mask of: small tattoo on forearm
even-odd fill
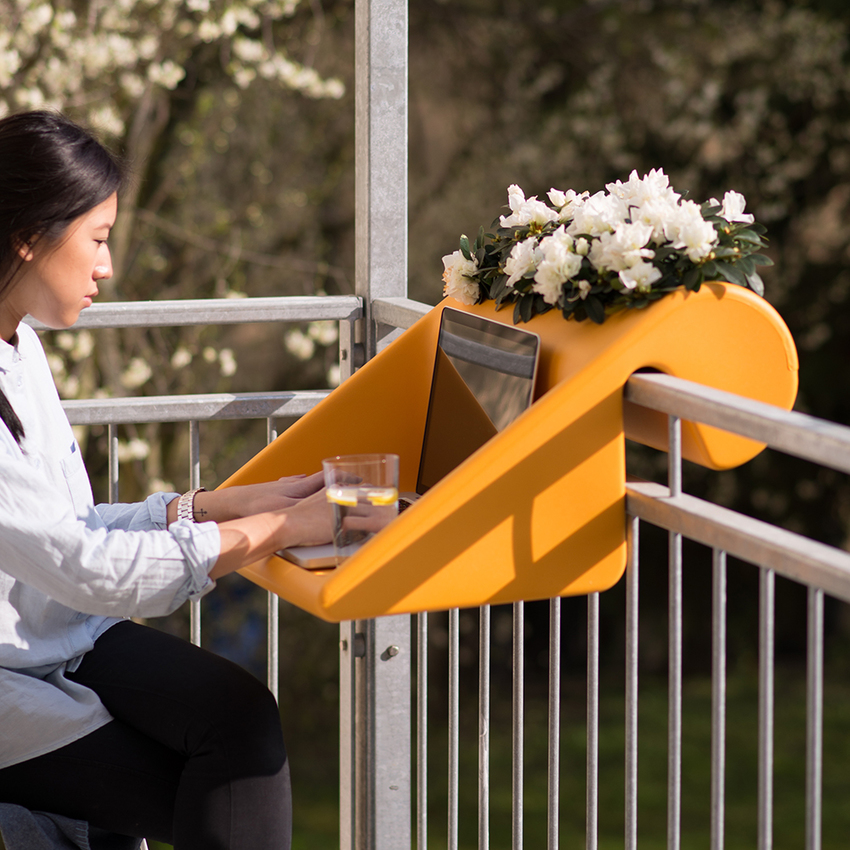
[[[194,516],[197,518],[198,517],[203,517],[207,515],[207,511],[201,508],[196,508],[194,512]]]

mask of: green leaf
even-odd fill
[[[596,296],[589,295],[584,301],[584,306],[588,317],[596,324],[602,324],[605,319],[605,311],[602,303]]]
[[[736,268],[738,269],[747,277],[755,272],[756,270],[755,264],[749,256],[745,256],[740,258],[736,264]]]
[[[757,295],[764,296],[764,286],[763,281],[757,271],[754,271],[753,273],[747,276],[746,281],[749,286]]]
[[[682,280],[682,283],[687,291],[694,291],[699,288],[703,280],[704,267],[694,267],[685,274]]]
[[[748,256],[756,265],[765,266],[773,266],[774,262],[770,258],[765,255],[759,253],[755,253]]]
[[[499,275],[492,283],[490,289],[490,294],[493,299],[499,301],[503,300],[504,298],[509,292],[506,282],[507,278],[503,275]]]
[[[761,245],[763,240],[761,239],[760,235],[748,228],[734,233],[734,238],[741,241]]]
[[[716,261],[715,265],[721,278],[732,283],[743,286],[747,285],[745,275],[734,266],[730,264]]]
[[[520,314],[523,322],[529,322],[533,316],[534,300],[533,296],[525,296],[527,297],[522,297],[518,303],[520,310]]]
[[[465,234],[460,237],[460,249],[464,256],[468,260],[472,260],[472,255],[468,238]]]

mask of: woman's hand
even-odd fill
[[[279,549],[302,545],[316,545],[330,542],[332,538],[332,510],[323,489],[297,501],[289,507],[280,510],[260,513],[223,522],[219,526],[221,537],[221,553],[209,575],[214,579],[268,556]]]
[[[323,486],[323,474],[319,472],[311,475],[299,475],[283,477],[275,481],[251,485],[234,486],[214,491],[205,491],[197,493],[194,500],[194,518],[196,522],[212,521],[221,522],[267,512],[280,510],[291,507],[319,491]],[[168,504],[167,512],[169,524],[177,520],[177,499]]]
[[[268,511],[274,511],[291,507],[321,490],[324,485],[323,474],[319,472],[311,475],[300,475],[283,477],[275,481],[251,485],[236,486],[216,491],[216,495],[226,504],[230,515],[221,519],[238,518]],[[207,494],[198,494],[198,499],[203,497]]]

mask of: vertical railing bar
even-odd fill
[[[599,758],[599,593],[590,593],[587,599],[587,716],[586,811],[586,850],[595,850],[598,846]]]
[[[423,612],[416,615],[417,633],[417,828],[417,850],[427,850],[427,762],[428,724],[427,711],[428,693],[428,612]]]
[[[523,850],[523,814],[524,757],[524,602],[516,602],[513,606],[513,638],[512,743],[512,850]]]
[[[268,590],[267,595],[267,684],[276,701],[279,701],[279,674],[280,598],[274,593]],[[267,444],[273,442],[277,436],[276,421],[274,417],[268,417],[266,421],[267,429]]]
[[[824,595],[821,589],[808,587],[807,688],[806,802],[806,850],[820,850],[822,839],[822,758],[823,736],[823,681],[824,667],[823,648],[824,626]]]
[[[279,700],[279,639],[280,631],[279,608],[279,597],[270,590],[267,594],[267,686],[278,702]]]
[[[489,605],[480,607],[479,624],[479,701],[478,788],[478,850],[489,850],[489,774],[490,716],[490,670],[491,610]]]
[[[448,820],[448,850],[458,850],[458,806],[459,784],[459,610],[455,608],[449,611],[449,750],[448,759],[449,781]]]
[[[631,516],[628,523],[628,558],[626,580],[626,693],[625,742],[626,746],[625,761],[625,850],[637,850],[637,826],[638,810],[637,803],[638,781],[638,722],[639,688],[638,683],[639,617],[639,519]]]
[[[356,722],[356,658],[359,650],[356,621],[345,621],[340,624],[340,751],[339,762],[340,850],[355,850],[357,843],[357,823],[356,742],[355,736]]]
[[[558,596],[550,600],[549,647],[549,660],[548,771],[547,844],[548,850],[558,850],[559,844],[560,748],[560,685],[561,663],[561,601]]]
[[[759,602],[760,609],[759,624],[759,685],[758,776],[758,850],[771,850],[773,834],[773,748],[774,726],[774,651],[775,629],[775,572],[761,567]]]
[[[712,667],[712,740],[711,779],[711,850],[723,850],[725,843],[726,699],[726,608],[727,600],[726,577],[727,560],[725,551],[713,549]]]
[[[271,443],[277,438],[278,434],[275,417],[267,417],[266,421],[267,439],[267,444]]]
[[[108,489],[109,504],[113,504],[117,502],[119,497],[119,477],[118,440],[118,426],[114,424],[107,425],[108,445],[108,472],[109,476]],[[147,842],[143,841],[143,850],[147,850]]]
[[[669,613],[668,618],[669,640],[668,753],[668,799],[667,844],[668,850],[680,850],[681,802],[682,666],[682,536],[677,533],[669,533]],[[669,424],[668,463],[668,485],[673,499],[682,493],[681,441],[681,419],[671,415],[668,419]]]
[[[119,476],[120,476],[118,452],[118,426],[115,424],[108,424],[108,471],[109,475],[108,494],[110,504],[116,503],[119,498]]]
[[[189,422],[190,444],[189,449],[190,453],[189,460],[189,490],[200,487],[200,434],[199,423],[196,419]],[[190,641],[197,646],[201,646],[201,613],[200,600],[196,599],[190,602]]]
[[[339,347],[340,369],[340,384],[348,378],[355,372],[354,356],[355,334],[356,321],[342,320],[339,323]]]

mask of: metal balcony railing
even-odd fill
[[[766,850],[774,845],[775,585],[777,575],[808,587],[805,784],[805,847],[810,850],[822,848],[824,722],[824,596],[850,602],[850,554],[682,492],[680,420],[696,420],[751,438],[830,469],[850,472],[850,429],[659,374],[633,375],[624,392],[630,402],[668,414],[670,425],[668,484],[630,480],[626,489],[630,550],[625,586],[624,844],[628,850],[638,847],[639,792],[639,635],[654,630],[667,635],[667,847],[682,847],[683,743],[688,742],[682,721],[683,538],[711,547],[713,574],[710,847],[725,848],[728,733],[736,721],[726,715],[726,556],[754,565],[759,573],[757,847]],[[477,847],[522,848],[527,830],[523,802],[528,776],[525,761],[525,605],[513,605],[511,718],[511,835],[491,835],[491,709],[508,698],[492,691],[493,639],[489,606],[478,613],[477,812],[461,810],[461,742],[461,611],[448,612],[447,683],[429,682],[428,671],[437,649],[429,638],[429,614],[342,624],[340,728],[341,732],[340,833],[343,848],[458,847],[462,819],[477,819]],[[73,424],[146,422],[187,421],[192,437],[189,462],[193,487],[198,483],[198,422],[224,418],[267,418],[270,439],[276,433],[275,417],[299,415],[323,397],[324,392],[103,400],[65,403]],[[339,320],[342,365],[353,363],[354,325],[364,313],[359,298],[282,299],[201,302],[186,312],[187,304],[105,305],[86,312],[80,327],[208,322]],[[605,695],[600,675],[600,594],[587,598],[586,719],[586,848],[600,847],[600,821],[615,815],[600,809],[600,697]],[[558,848],[561,834],[562,722],[561,599],[549,601],[547,809],[547,848]],[[640,623],[639,535],[642,524],[657,526],[669,533],[668,623]],[[435,752],[429,723],[438,713],[428,694],[448,691],[448,790],[446,800],[434,800],[435,777],[428,764]],[[389,641],[415,657],[395,681],[375,683],[367,663],[371,652]],[[430,308],[401,298],[373,301],[370,312],[376,323],[405,327]],[[387,763],[407,774],[411,794],[384,805],[374,777],[382,775]],[[269,687],[277,689],[278,645],[277,597],[269,595]],[[371,714],[359,701],[369,687],[396,694],[396,699],[372,700]],[[110,476],[118,494],[117,434],[110,430]],[[387,733],[388,714],[397,728],[414,729],[415,747]],[[433,809],[447,810],[445,830],[434,836]],[[199,608],[193,613],[192,638],[199,640]],[[358,740],[369,740],[368,761],[358,752]],[[412,705],[405,701],[414,671]]]

